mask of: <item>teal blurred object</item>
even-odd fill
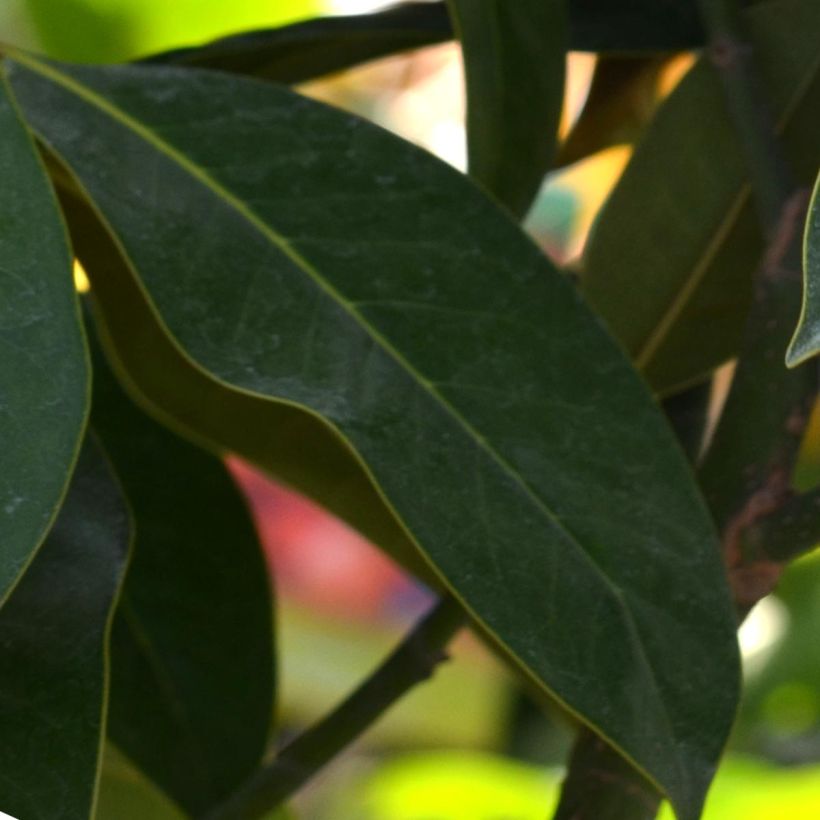
[[[280,25],[320,13],[325,4],[322,0],[230,0],[176,0],[172,3],[162,0],[11,0],[20,8],[14,18],[30,23],[42,49],[51,57],[78,62],[119,62],[164,49],[204,42],[219,36],[258,27]],[[19,45],[32,45],[21,41]]]

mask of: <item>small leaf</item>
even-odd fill
[[[444,3],[411,3],[397,6],[369,14],[317,18],[274,29],[260,30],[226,37],[200,47],[186,48],[151,56],[145,61],[215,69],[253,76],[282,83],[295,84],[327,74],[340,71],[368,61],[418,47],[431,45],[451,39],[452,29]]]
[[[71,261],[65,234],[51,188],[14,103],[0,67],[0,281],[0,452],[3,456],[0,495],[0,604],[5,599],[45,536],[59,508],[76,459],[79,443],[86,422],[88,381],[87,364],[71,272]]]
[[[105,732],[107,678],[107,643],[112,613],[127,560],[129,536],[128,513],[100,449],[89,439],[82,451],[64,506],[48,538],[0,613],[0,771],[2,775],[0,809],[24,820],[91,820],[96,799],[102,742]]]
[[[436,573],[525,673],[608,738],[667,792],[683,820],[696,818],[734,714],[738,668],[733,619],[714,531],[677,443],[632,366],[561,275],[515,224],[468,180],[438,159],[370,124],[277,87],[215,73],[144,67],[96,69],[61,66],[26,56],[14,66],[13,81],[30,121],[84,188],[168,331],[189,357],[214,377],[260,398],[295,405],[324,419],[347,442]],[[93,289],[107,271],[89,269]]]
[[[265,751],[273,714],[274,674],[271,597],[266,568],[249,513],[237,489],[220,460],[184,442],[146,417],[123,395],[98,350],[94,357],[94,398],[92,420],[125,487],[134,516],[136,535],[132,561],[114,622],[111,641],[111,683],[109,733],[114,742],[179,805],[197,816],[222,800],[253,772]]]
[[[818,176],[809,208],[805,228],[803,269],[804,275],[803,301],[800,318],[786,355],[786,366],[793,368],[820,351],[820,176]]]
[[[462,46],[467,98],[467,137],[470,174],[518,217],[525,216],[553,159],[563,100],[567,40],[564,0],[518,0],[514,4],[504,0],[450,0],[450,8]]]
[[[599,217],[584,258],[583,292],[629,351],[657,392],[667,393],[695,381],[737,353],[751,296],[750,280],[762,254],[762,240],[748,194],[746,166],[726,111],[725,96],[713,68],[704,57],[663,104]],[[746,20],[767,95],[777,119],[785,148],[799,175],[815,174],[820,158],[820,63],[816,52],[820,34],[820,5],[814,0],[784,0],[748,9]]]

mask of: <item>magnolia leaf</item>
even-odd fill
[[[583,292],[628,350],[655,390],[667,394],[699,380],[738,351],[751,296],[751,280],[764,247],[749,194],[745,161],[726,109],[725,96],[715,71],[705,56],[663,104],[638,146],[634,156],[603,209],[594,228],[584,257]],[[816,55],[820,35],[820,5],[814,0],[784,0],[753,7],[746,12],[746,21],[756,58],[786,151],[799,175],[813,177],[820,162],[820,61]]]
[[[88,368],[71,272],[71,258],[52,190],[0,69],[0,280],[0,452],[2,456],[2,476],[0,480],[0,603],[4,600],[38,548],[58,512],[74,465],[87,414]]]
[[[378,58],[407,50],[451,40],[452,30],[444,3],[414,3],[401,5],[373,13],[318,18],[278,28],[248,32],[222,38],[204,46],[180,49],[151,56],[146,61],[223,70],[290,84],[303,82]]]
[[[101,750],[105,731],[108,672],[107,643],[114,606],[127,561],[130,532],[128,514],[119,490],[100,449],[89,438],[81,455],[64,505],[51,533],[0,613],[0,724],[0,770],[2,774],[1,810],[23,820],[92,820],[98,786]]]
[[[196,365],[234,388],[313,413],[345,440],[434,571],[526,674],[613,743],[668,794],[682,820],[695,820],[731,724],[739,684],[734,620],[713,529],[683,455],[641,379],[571,286],[511,219],[466,178],[430,155],[370,124],[274,86],[222,74],[165,68],[63,66],[20,55],[12,79],[30,123],[66,166],[99,214],[170,336]],[[93,287],[106,272],[89,270]]]
[[[271,596],[268,574],[250,516],[242,497],[220,460],[181,440],[145,416],[123,394],[98,351],[94,358],[94,395],[92,419],[128,495],[136,530],[133,557],[112,630],[109,734],[118,747],[180,806],[197,816],[223,800],[256,769],[266,748],[273,714],[274,674]]]
[[[515,4],[502,0],[450,0],[449,4],[462,47],[466,83],[468,163],[470,175],[520,218],[526,214],[553,159],[563,100],[567,42],[566,15],[563,0],[519,0]]]
[[[367,14],[321,17],[284,26],[234,34],[200,46],[181,48],[152,55],[144,61],[215,69],[254,76],[283,83],[299,83],[410,49],[438,44],[454,37],[446,2],[409,2]],[[567,5],[569,47],[574,51],[652,53],[690,49],[704,44],[704,37],[695,0],[570,0]],[[528,5],[537,16],[544,11],[528,0],[497,4],[501,8]],[[527,88],[538,79],[532,71],[527,79]],[[472,4],[459,0],[461,7],[468,9]],[[477,0],[476,6],[485,4],[485,0]]]

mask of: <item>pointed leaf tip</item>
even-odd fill
[[[786,354],[786,365],[791,368],[795,367],[820,352],[820,174],[818,176],[808,210],[805,227],[803,253],[803,270],[804,282],[801,315]]]

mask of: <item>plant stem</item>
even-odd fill
[[[784,564],[773,559],[760,542],[755,550],[747,550],[745,532],[774,514],[792,498],[791,478],[799,447],[817,392],[817,370],[813,363],[788,371],[782,360],[799,313],[801,297],[802,226],[809,195],[794,182],[776,132],[735,0],[701,0],[702,14],[709,34],[711,58],[725,90],[728,111],[745,154],[753,190],[768,246],[754,281],[754,296],[733,382],[712,442],[699,471],[700,485],[722,536],[724,556],[739,617],[743,618],[754,604],[774,588]]]
[[[656,789],[638,773],[618,754],[600,738],[587,728],[581,728],[574,747],[558,806],[552,820],[652,820],[656,815],[661,799]]]
[[[390,707],[414,686],[430,678],[438,665],[447,658],[443,649],[465,623],[466,617],[462,608],[451,596],[445,596],[429,611],[374,673],[329,714],[281,749],[274,759],[263,767],[242,787],[224,803],[206,815],[205,820],[257,820],[285,801],[373,723]]]
[[[781,149],[775,129],[775,122],[756,67],[753,47],[747,37],[737,0],[699,0],[701,14],[708,37],[708,54],[724,88],[726,105],[738,139],[744,151],[761,222],[770,241],[777,231],[784,206],[795,190],[795,184],[788,164]]]
[[[767,560],[776,564],[781,564],[794,559],[811,550],[820,543],[820,487],[804,494],[794,495],[773,514],[763,518],[745,531],[742,546],[744,553],[761,554]]]

